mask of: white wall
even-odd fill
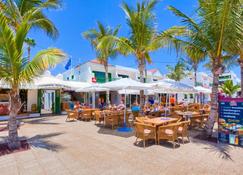
[[[27,99],[27,111],[30,112],[31,112],[31,106],[32,104],[36,104],[37,106],[37,97],[38,93],[37,95],[37,90],[28,90],[27,97],[28,101]]]

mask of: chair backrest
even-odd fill
[[[134,122],[134,126],[136,134],[137,133],[144,133],[144,129],[150,129],[151,131],[155,130],[155,126],[153,126],[149,124],[142,123],[138,122]]]
[[[172,123],[167,125],[161,126],[159,128],[159,132],[162,131],[167,130],[165,129],[170,129],[174,131],[176,133],[178,128],[180,125],[180,123]]]
[[[92,111],[90,110],[83,110],[82,113],[82,115],[90,115],[91,116],[92,115]]]
[[[179,127],[182,127],[182,132],[187,131],[190,124],[190,121],[181,121],[183,122],[179,122]]]

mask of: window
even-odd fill
[[[118,77],[123,78],[129,78],[129,76],[127,75],[118,74]]]
[[[104,72],[94,71],[93,72],[95,79],[96,77],[96,82],[99,83],[105,83],[105,73]],[[108,73],[108,81],[111,81],[112,80],[111,75],[111,73]]]
[[[72,81],[74,79],[74,75],[72,75],[71,77]]]
[[[67,77],[67,80],[69,80],[69,77]]]
[[[153,79],[154,82],[159,81],[157,79]]]

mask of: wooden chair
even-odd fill
[[[81,115],[81,120],[88,121],[90,121],[92,117],[92,111],[90,110],[84,110],[82,111],[80,117]]]
[[[190,142],[188,129],[190,124],[190,121],[181,121],[183,122],[179,122],[179,126],[177,132],[177,137],[181,137],[182,139],[183,145],[184,143],[184,138],[185,136],[188,140]]]
[[[101,111],[96,110],[94,113],[95,117],[95,123],[96,125],[98,121],[99,123],[99,124],[103,122],[104,124],[104,113],[105,112]]]
[[[139,138],[140,139],[143,141],[143,146],[145,149],[146,143],[146,141],[150,139],[154,139],[156,143],[156,127],[151,125],[138,122],[135,122],[134,125],[135,125],[134,129],[135,127],[135,133],[136,139],[135,143],[137,144]]]
[[[78,119],[79,118],[79,114],[77,110],[67,110],[67,116],[66,121],[73,121]]]
[[[202,119],[202,115],[200,114],[196,115],[193,115],[190,119],[190,126],[193,127],[201,127]]]
[[[173,142],[173,148],[175,148],[175,143],[176,145],[175,141],[177,140],[177,133],[179,125],[179,123],[171,123],[173,124],[169,124],[164,126],[160,126],[157,133],[158,137],[158,145],[160,142],[160,140],[165,140]]]
[[[201,128],[203,128],[207,121],[209,116],[209,114],[202,114],[198,115],[195,115],[190,119],[191,123],[192,128],[193,127],[197,126]]]
[[[109,125],[109,127],[110,125],[113,131],[114,127],[114,126],[118,126],[119,122],[118,123],[119,117],[118,119],[119,116],[114,112],[106,112],[105,115],[104,119],[105,123],[105,126]]]

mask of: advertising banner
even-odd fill
[[[243,98],[228,98],[220,97],[219,100],[219,133],[218,138],[220,142],[226,143],[243,147]]]

